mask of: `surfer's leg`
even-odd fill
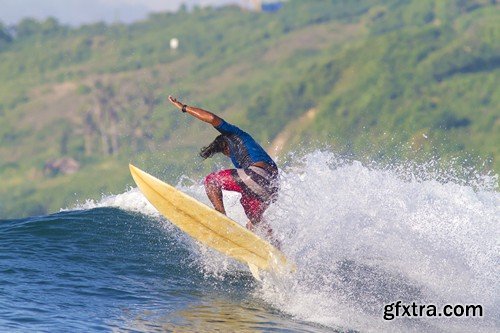
[[[241,192],[241,188],[239,186],[235,181],[231,169],[227,170],[224,170],[212,173],[207,176],[204,183],[206,192],[209,199],[213,205],[216,210],[224,214],[226,214],[223,202],[223,197],[222,190]]]
[[[240,201],[249,220],[246,225],[246,228],[253,232],[260,230],[273,245],[279,249],[281,248],[281,242],[276,238],[274,236],[273,230],[268,222],[263,218],[263,214],[269,206],[269,202],[264,202],[254,198],[243,195]]]
[[[261,223],[263,212],[267,209],[268,205],[256,198],[251,197],[243,193],[240,202],[244,209],[246,215],[249,219],[249,224],[246,225],[248,229],[252,230],[252,226],[255,226]]]
[[[208,181],[205,181],[205,187],[206,193],[214,208],[216,210],[223,214],[226,214],[223,202],[222,195],[222,190],[216,183]]]

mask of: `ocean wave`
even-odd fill
[[[297,273],[284,277],[265,275],[263,284],[255,290],[255,297],[296,318],[335,328],[365,331],[466,331],[470,330],[495,331],[499,326],[499,319],[491,315],[500,309],[498,297],[499,256],[497,223],[500,218],[500,199],[497,176],[469,172],[470,179],[461,178],[452,170],[432,170],[425,165],[418,167],[401,165],[380,167],[347,160],[327,151],[315,151],[287,165],[281,172],[281,191],[277,202],[268,209],[265,216],[282,242],[283,251],[297,264]],[[386,321],[382,318],[383,306],[397,300],[427,304],[481,304],[488,315],[483,318],[460,318],[443,320],[432,318],[410,318]],[[193,242],[190,246],[191,258],[205,274],[219,279],[245,271],[246,267]],[[155,217],[160,216],[136,188],[122,194],[104,197],[98,202],[89,201],[75,208],[83,209],[110,206]],[[239,195],[225,192],[226,208],[229,216],[243,225],[246,220],[238,201]],[[209,204],[201,184],[180,185],[178,187],[204,203]]]

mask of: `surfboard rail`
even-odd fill
[[[260,280],[258,269],[281,273],[295,270],[283,253],[268,242],[219,212],[131,164],[129,168],[133,178],[141,191],[151,204],[166,218],[184,232],[199,242],[243,263],[248,265],[252,274],[256,279]]]

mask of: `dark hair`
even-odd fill
[[[227,146],[227,144],[226,140],[222,134],[216,137],[208,146],[202,148],[199,154],[203,159],[205,159],[211,157],[215,154],[218,153],[222,153]]]

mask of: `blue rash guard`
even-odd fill
[[[229,146],[231,160],[236,168],[246,169],[256,162],[265,162],[273,168],[277,170],[277,166],[270,156],[266,152],[250,135],[236,126],[226,122],[225,120],[221,119],[222,121],[220,125],[215,127],[220,133],[224,135]]]

